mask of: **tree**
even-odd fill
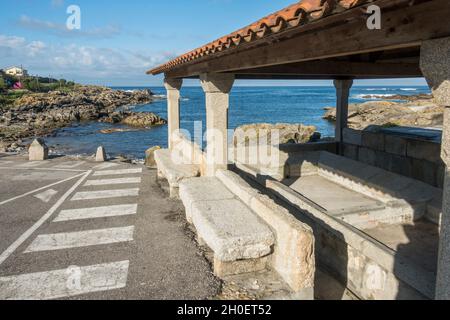
[[[40,84],[38,80],[36,79],[30,78],[26,78],[28,79],[24,79],[23,84],[24,88],[31,91],[36,92],[38,92],[40,89]]]

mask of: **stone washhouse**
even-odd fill
[[[446,0],[303,0],[266,17],[248,26],[185,54],[148,72],[153,75],[164,74],[168,101],[169,149],[155,151],[159,177],[168,180],[172,197],[180,197],[185,207],[187,220],[195,227],[199,241],[214,252],[214,272],[220,277],[272,269],[288,286],[290,299],[450,299],[450,133],[450,2]],[[228,128],[229,93],[236,79],[334,79],[337,101],[336,141],[272,146],[280,153],[279,162],[268,165],[258,162],[258,151],[249,146],[249,153],[239,157],[226,133]],[[348,128],[348,109],[349,93],[355,79],[410,78],[425,77],[433,93],[435,102],[446,109],[441,143],[403,134],[401,130],[353,130]],[[207,137],[205,150],[180,134],[180,90],[184,79],[199,78],[205,95],[207,119]],[[368,8],[374,5],[380,7],[381,29],[367,28]]]

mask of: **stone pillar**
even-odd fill
[[[177,132],[180,128],[180,90],[182,85],[183,79],[164,79],[164,85],[167,91],[168,118],[168,141],[169,149],[172,150],[173,148],[173,136],[174,132]]]
[[[348,127],[348,110],[349,98],[350,90],[353,84],[353,80],[349,79],[345,79],[343,80],[335,80],[334,85],[336,89],[337,98],[336,113],[336,124],[335,139],[338,144],[339,155],[343,155],[343,130]]]
[[[228,165],[228,120],[229,98],[229,94],[234,82],[234,75],[230,74],[202,74],[200,77],[201,83],[206,96],[207,128],[207,140],[206,169],[205,176],[214,176],[217,170],[222,169],[227,169]]]
[[[444,38],[423,42],[421,50],[421,69],[428,83],[432,90],[435,101],[439,105],[445,107],[444,116],[443,135],[441,152],[441,156],[446,166],[445,177],[445,181],[443,191],[443,214],[441,223],[440,240],[436,294],[436,300],[450,300],[450,38]]]

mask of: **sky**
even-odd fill
[[[146,71],[173,58],[251,23],[270,13],[292,4],[294,0],[115,0],[0,0],[0,69],[15,65],[23,65],[31,74],[71,80],[81,83],[114,86],[162,86],[162,76],[146,76]],[[329,81],[239,81],[237,85],[331,85]],[[382,80],[360,81],[356,85],[426,85],[424,79],[404,79],[400,80]],[[69,5],[78,5],[81,13],[81,30],[69,30],[66,26],[66,22],[70,16],[67,12]],[[198,81],[188,81],[187,85],[198,85]]]

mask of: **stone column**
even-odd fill
[[[436,300],[450,300],[450,168],[450,68],[450,38],[444,38],[423,42],[421,50],[421,69],[426,79],[432,90],[435,101],[438,105],[445,107],[441,156],[446,166],[445,177],[445,181],[443,191],[443,214],[441,222],[440,241],[436,294]]]
[[[173,133],[180,129],[180,91],[182,84],[182,79],[164,79],[164,85],[167,91],[168,118],[168,141],[169,149],[172,150],[173,148]]]
[[[343,132],[344,128],[348,127],[348,110],[349,98],[350,90],[353,84],[353,80],[349,79],[344,79],[342,80],[335,80],[334,85],[336,89],[337,98],[336,113],[336,124],[335,139],[338,143],[339,152],[342,156],[343,152]]]
[[[229,98],[229,94],[234,82],[234,75],[230,74],[203,74],[200,76],[201,84],[206,96],[207,128],[207,143],[206,176],[214,176],[217,170],[222,169],[227,169],[228,165],[228,120]]]

